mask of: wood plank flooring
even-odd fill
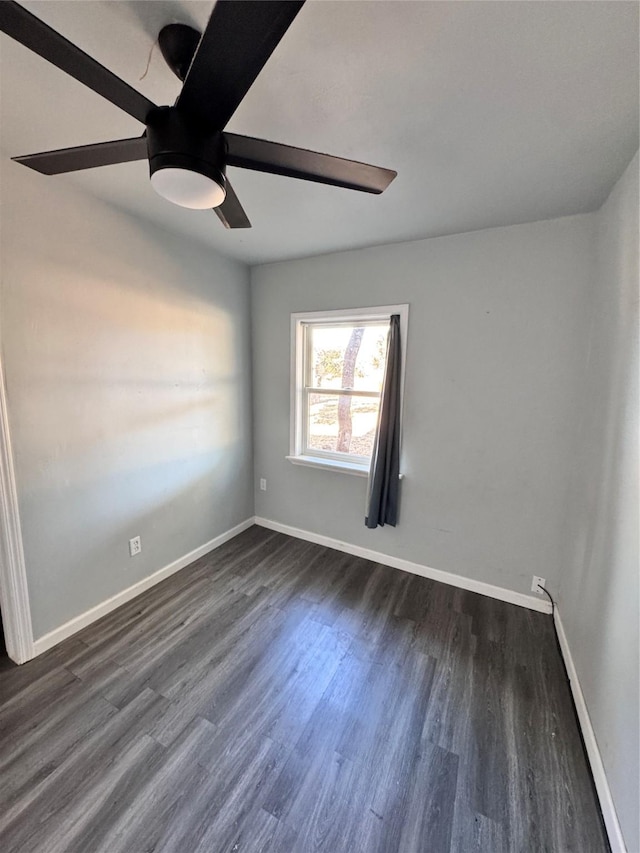
[[[566,853],[601,853],[608,849],[549,617],[255,527],[46,654],[20,668],[5,663],[0,669],[0,849],[5,853],[446,853]]]

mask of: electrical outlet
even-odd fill
[[[546,579],[537,576],[533,576],[532,581],[531,590],[536,593],[543,595],[543,594],[540,588],[544,588],[546,584]]]
[[[266,479],[262,478],[260,480],[260,490],[265,491],[267,490],[267,483]]]
[[[141,552],[141,536],[137,536],[129,540],[129,546],[130,556],[135,556]]]

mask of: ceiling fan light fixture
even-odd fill
[[[226,196],[225,177],[220,173],[218,180],[194,170],[180,166],[165,166],[154,171],[151,176],[151,185],[159,195],[177,205],[192,209],[208,209],[217,207],[224,202]]]
[[[147,143],[151,184],[159,195],[180,206],[195,209],[215,208],[221,205],[226,198],[225,149],[222,135],[219,131],[204,135],[174,107],[161,107],[153,109],[147,118]]]
[[[309,150],[226,132],[225,127],[298,13],[306,0],[273,0],[240,4],[234,0],[217,0],[203,34],[184,24],[169,24],[157,36],[161,51],[170,68],[184,84],[174,106],[157,106],[22,6],[17,0],[0,0],[0,30],[146,126],[143,136],[37,153],[12,159],[43,174],[52,175],[143,159],[145,146],[152,185],[157,193],[174,204],[193,209],[213,208],[226,228],[248,228],[252,226],[226,177],[226,165],[378,194],[397,176],[394,171]]]

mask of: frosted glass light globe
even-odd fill
[[[222,204],[226,196],[225,188],[212,179],[200,173],[182,168],[168,167],[159,169],[151,175],[151,183],[155,191],[164,198],[178,205],[193,209],[205,209],[214,208]]]

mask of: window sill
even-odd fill
[[[301,465],[314,468],[337,471],[361,477],[368,477],[369,473],[369,468],[357,464],[329,459],[325,460],[317,457],[307,456],[293,456],[289,455],[286,459],[296,465]]]

